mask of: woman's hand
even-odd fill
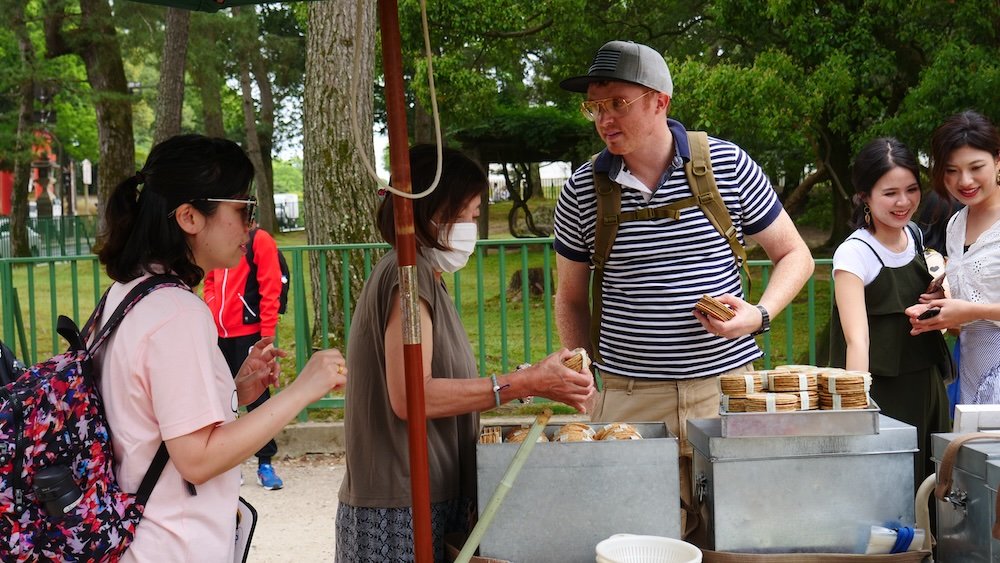
[[[274,337],[265,337],[249,348],[249,352],[235,378],[239,405],[246,405],[255,400],[271,385],[277,385],[280,369],[278,358],[287,357],[287,352],[273,347]]]
[[[532,395],[539,396],[563,403],[581,412],[587,412],[587,406],[596,392],[593,376],[587,367],[583,367],[583,372],[577,372],[565,366],[562,362],[575,354],[567,349],[562,349],[523,371],[533,387]]]
[[[943,299],[937,298],[925,300],[922,295],[919,303],[908,308],[904,312],[910,317],[911,329],[910,334],[915,336],[924,332],[938,331],[943,329],[956,328],[969,321],[979,318],[976,313],[974,304],[963,300],[955,299]],[[927,313],[936,309],[938,313]],[[924,319],[919,318],[924,315]]]
[[[347,370],[346,361],[340,351],[336,349],[325,349],[313,353],[306,365],[292,384],[301,389],[311,398],[310,402],[320,399],[331,390],[343,387],[347,380]]]

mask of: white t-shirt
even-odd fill
[[[206,426],[233,421],[236,416],[236,392],[232,376],[217,344],[217,333],[207,306],[195,294],[180,288],[161,288],[148,295],[133,308],[97,356],[101,393],[112,434],[116,477],[124,490],[135,494],[161,442],[191,433]],[[167,464],[150,496],[133,542],[121,561],[164,562],[227,562],[233,559],[237,503],[240,484],[238,467],[197,486],[197,495],[191,495],[172,461]],[[101,323],[108,318],[128,292],[145,277],[126,284],[113,284]]]
[[[909,228],[904,228],[907,238],[907,244],[903,251],[898,253],[891,251],[881,244],[869,230],[861,228],[852,233],[836,250],[833,259],[833,269],[834,273],[839,270],[850,272],[860,278],[865,286],[869,285],[877,276],[883,266],[893,268],[905,266],[913,260],[915,251],[913,235]]]

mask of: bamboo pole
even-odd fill
[[[455,563],[468,563],[478,547],[482,537],[496,515],[505,498],[512,488],[513,484],[541,434],[553,414],[550,409],[545,409],[543,413],[537,415],[532,427],[516,452],[495,491],[455,561]]]
[[[413,209],[411,200],[393,194],[397,260],[399,271],[399,287],[404,345],[404,359],[406,382],[407,416],[414,546],[415,558],[418,563],[432,563],[434,559],[431,522],[427,438],[422,363],[422,354],[416,266],[416,248],[413,223]],[[385,90],[391,172],[394,187],[405,192],[412,192],[408,150],[408,141],[401,57],[401,42],[399,28],[397,0],[380,0],[378,4],[381,30],[383,66],[386,84]]]

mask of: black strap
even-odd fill
[[[911,221],[906,226],[909,230],[915,242],[915,253],[921,255],[923,254],[925,249],[924,247],[923,234],[920,228],[915,222]]]
[[[189,290],[191,289],[174,275],[158,274],[150,277],[138,284],[128,293],[97,334],[87,351],[91,357],[95,354],[118,326],[129,311],[144,297],[153,291],[162,287],[179,287]],[[88,322],[89,328],[85,326],[85,334],[90,332],[101,317],[110,289],[105,292],[94,314]]]
[[[92,357],[103,345],[122,321],[127,313],[143,298],[154,291],[163,287],[179,287],[190,290],[177,276],[165,274],[156,274],[139,283],[128,293],[97,334],[87,351],[88,356]],[[169,455],[165,443],[161,442],[160,446],[151,462],[136,494],[138,504],[145,506],[169,459]],[[104,293],[99,304],[85,326],[84,334],[87,339],[102,316],[110,289]],[[95,385],[95,390],[99,388]]]
[[[863,244],[869,248],[875,256],[878,261],[882,267],[886,267],[884,262],[876,250],[869,244],[865,240],[858,238],[853,238],[849,240],[854,240]]]
[[[160,446],[157,451],[144,477],[136,494],[138,504],[145,506],[161,474],[167,463],[169,456],[165,443],[161,442]]]

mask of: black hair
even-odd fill
[[[439,224],[452,223],[473,196],[483,194],[488,188],[487,175],[479,164],[455,149],[442,147],[441,176],[437,187],[431,194],[413,201],[413,213],[414,233],[419,246],[446,249],[439,241]],[[436,146],[424,144],[412,147],[409,152],[412,191],[417,194],[429,187],[433,181],[438,164]],[[376,222],[382,238],[395,248],[394,196],[387,194],[377,210]]]
[[[934,130],[931,139],[932,181],[933,189],[943,196],[950,197],[944,184],[945,169],[951,153],[960,148],[967,146],[990,153],[994,159],[1000,157],[1000,134],[995,126],[988,118],[973,110],[967,110],[950,117]]]
[[[134,279],[153,266],[160,266],[174,272],[188,285],[195,286],[201,281],[205,273],[195,262],[185,234],[171,214],[180,204],[189,203],[202,213],[209,216],[215,213],[218,203],[203,201],[204,198],[226,198],[239,199],[247,197],[254,173],[253,165],[240,146],[229,140],[191,134],[172,137],[154,146],[141,170],[115,187],[106,204],[103,229],[98,238],[97,255],[112,279],[124,283]]]
[[[936,190],[929,190],[924,196],[916,222],[923,233],[924,247],[934,249],[944,256],[947,256],[946,239],[947,224],[950,217],[964,206],[949,195],[942,196]]]
[[[854,228],[865,228],[874,233],[875,227],[874,222],[866,222],[864,218],[867,205],[865,199],[870,198],[873,187],[885,174],[897,167],[903,168],[912,172],[919,188],[920,184],[920,167],[914,155],[900,140],[889,137],[881,137],[868,142],[858,153],[852,165],[852,181],[855,191],[853,199],[854,209],[850,225]]]

